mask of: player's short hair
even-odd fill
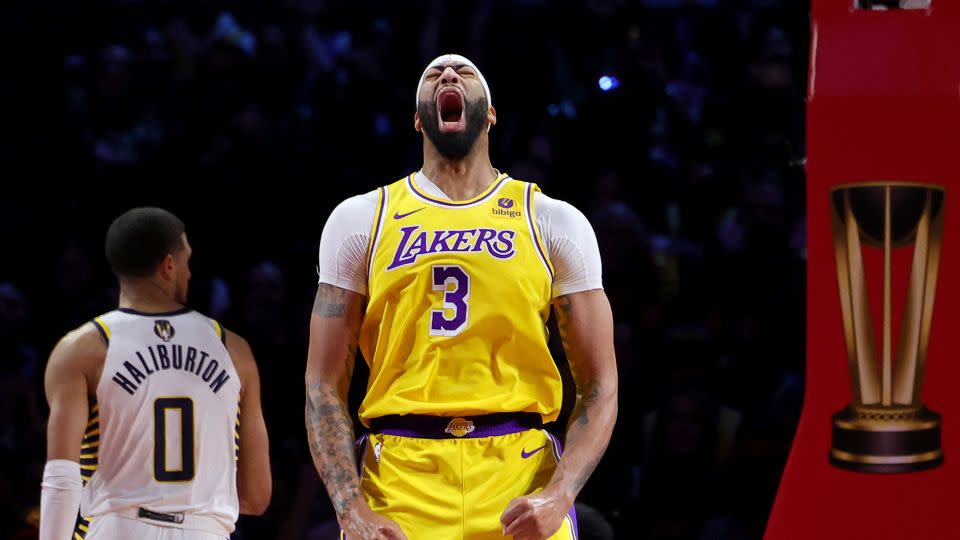
[[[113,272],[118,278],[129,277],[143,277],[152,274],[168,254],[176,253],[185,248],[181,235],[186,230],[183,221],[173,214],[163,209],[152,207],[140,207],[129,210],[115,219],[108,229],[105,241],[106,256]]]

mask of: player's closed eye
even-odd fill
[[[458,75],[462,77],[476,77],[476,73],[468,66],[463,66],[456,70]],[[443,72],[437,69],[431,69],[426,75],[424,79],[426,81],[433,81],[440,77]]]

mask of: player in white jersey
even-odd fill
[[[119,308],[67,334],[53,350],[46,370],[45,387],[50,409],[47,458],[42,485],[40,540],[208,540],[228,538],[240,513],[261,514],[269,503],[271,488],[267,434],[260,405],[259,377],[252,353],[245,339],[224,329],[219,323],[184,307],[190,275],[188,263],[191,253],[182,222],[173,214],[157,208],[136,208],[115,219],[106,235],[106,256],[120,284]]]

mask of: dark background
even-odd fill
[[[0,232],[4,254],[0,268],[0,537],[33,537],[44,456],[45,403],[41,381],[47,355],[61,334],[116,306],[117,290],[103,255],[103,235],[112,218],[133,205],[161,205],[184,218],[194,251],[190,304],[248,338],[259,361],[276,483],[272,505],[263,518],[240,518],[237,539],[335,539],[335,519],[309,457],[303,423],[303,374],[319,237],[329,211],[343,199],[393,181],[421,167],[421,139],[412,129],[416,83],[427,61],[444,52],[461,52],[476,62],[491,86],[499,122],[490,133],[493,165],[579,207],[590,218],[601,245],[606,290],[614,309],[622,404],[611,448],[580,497],[581,538],[657,539],[760,539],[802,402],[804,345],[804,103],[809,35],[809,4],[793,0],[349,1],[94,0],[83,2],[14,0],[0,7]],[[352,398],[357,404],[365,373],[357,373]],[[605,92],[598,82],[606,74],[619,84]]]

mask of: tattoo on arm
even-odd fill
[[[602,453],[595,458],[585,467],[583,468],[573,484],[573,488],[578,492],[583,488],[598,465],[602,456]]]
[[[348,411],[337,390],[328,384],[313,382],[308,389],[308,396],[305,415],[310,438],[310,449],[322,479],[338,516],[342,516],[350,501],[360,496],[359,481],[353,451],[353,428]]]
[[[600,405],[601,391],[600,385],[593,380],[592,374],[585,372],[578,360],[570,330],[572,306],[570,299],[564,295],[556,299],[555,303],[558,327],[561,339],[576,386],[577,392],[577,399],[570,420],[567,432],[567,447],[575,446],[582,437],[587,435],[585,431],[591,420],[591,414],[596,407]],[[603,453],[602,450],[593,458],[577,473],[573,483],[573,488],[577,493],[581,490],[599,463]]]
[[[589,424],[590,420],[589,415],[589,411],[599,400],[600,395],[599,388],[595,385],[591,385],[590,389],[585,389],[585,394],[578,395],[578,399],[572,416],[575,417],[578,424],[583,425]]]
[[[584,431],[590,422],[590,411],[599,403],[600,393],[598,385],[591,385],[581,393],[578,391],[578,398],[571,416],[571,422],[568,427],[567,434],[568,445],[572,445],[584,435]],[[583,487],[598,464],[603,453],[602,451],[580,471],[572,485],[577,492]]]
[[[344,316],[346,312],[346,304],[345,300],[346,292],[344,289],[324,283],[320,283],[318,289],[313,308],[313,313],[322,318],[339,318]]]
[[[577,400],[571,417],[580,425],[585,425],[589,423],[589,408],[599,400],[599,388],[593,384],[584,384],[587,378],[580,368],[572,348],[569,329],[572,306],[569,298],[565,296],[557,297],[556,304],[557,321],[562,344],[567,356],[568,361],[577,389]]]
[[[354,446],[355,436],[351,416],[346,403],[348,389],[356,355],[358,335],[353,334],[348,341],[344,362],[344,374],[336,381],[324,381],[312,376],[307,385],[305,416],[311,453],[338,517],[342,517],[350,502],[361,496]],[[317,306],[329,313],[337,311],[345,312],[342,290],[332,287],[325,291],[325,286],[321,285],[313,311],[321,316]],[[331,300],[331,289],[340,290],[339,298]]]

